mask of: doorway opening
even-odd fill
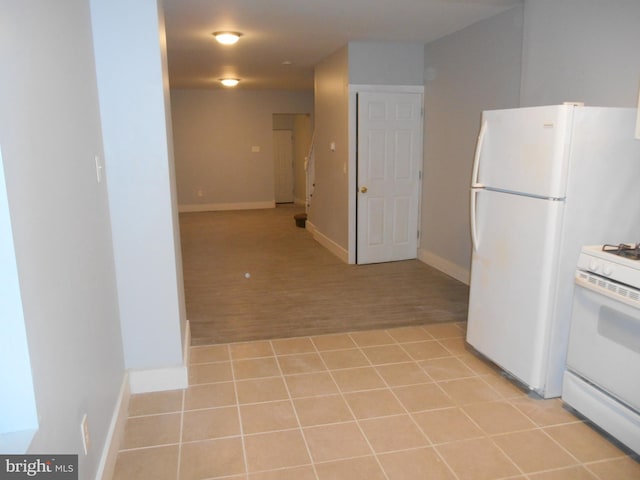
[[[311,118],[310,114],[272,114],[273,144],[274,197],[276,204],[290,203],[302,206],[306,205],[307,189],[307,182],[305,164],[305,160],[308,154],[311,143],[312,135]]]

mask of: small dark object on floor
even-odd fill
[[[296,226],[300,228],[305,228],[306,221],[307,219],[307,214],[305,213],[302,213],[294,215],[295,223],[296,221]]]

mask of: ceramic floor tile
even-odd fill
[[[323,462],[359,456],[368,455],[372,453],[366,440],[355,422],[344,423],[304,428],[303,431],[314,462]]]
[[[357,346],[348,334],[337,334],[331,335],[312,336],[311,339],[318,351],[323,351],[354,348]]]
[[[366,356],[373,365],[392,364],[410,361],[412,360],[405,351],[399,345],[384,345],[386,346],[366,347],[362,349]]]
[[[190,364],[208,363],[226,361],[230,360],[229,348],[228,345],[209,345],[207,346],[191,347],[189,358]]]
[[[112,480],[149,479],[160,480],[175,480],[178,470],[178,459],[179,445],[173,445],[171,446],[158,447],[124,451],[119,452],[116,462],[114,473]]]
[[[240,410],[242,420],[243,434],[249,434],[296,428],[298,425],[296,414],[290,401],[279,401],[247,405],[241,405]]]
[[[234,375],[236,380],[280,376],[280,370],[275,357],[265,357],[253,359],[239,360],[233,362]]]
[[[245,469],[242,440],[238,437],[232,438],[210,440],[198,442],[184,443],[181,448],[180,463],[180,480],[196,480],[241,474],[245,474]]]
[[[580,422],[580,420],[567,410],[563,408],[563,402],[559,399],[549,399],[547,400],[536,397],[523,396],[512,400],[509,402],[539,426],[548,426]]]
[[[602,461],[588,464],[585,468],[597,475],[600,480],[621,480],[640,479],[640,458],[634,460],[629,457],[615,459]]]
[[[306,353],[314,353],[316,350],[314,345],[310,338],[304,337],[306,338],[297,338],[273,340],[272,345],[277,355],[282,355]]]
[[[598,480],[598,478],[580,465],[571,467],[528,475],[529,480]]]
[[[373,456],[355,458],[322,463],[316,466],[319,480],[387,480],[379,464]]]
[[[351,392],[361,390],[374,389],[384,387],[385,385],[382,379],[373,367],[363,367],[361,368],[348,369],[332,371],[332,375],[339,388],[343,392]]]
[[[425,478],[429,480],[456,480],[454,474],[433,448],[421,448],[377,455],[389,480],[409,480]]]
[[[375,367],[377,371],[384,380],[389,386],[395,386],[419,384],[432,382],[431,378],[414,362],[407,362],[388,365],[379,365]]]
[[[406,409],[410,412],[415,412],[453,406],[454,404],[450,397],[435,383],[396,387],[392,390]]]
[[[182,408],[182,402],[183,390],[174,390],[170,391],[165,391],[139,394],[131,395],[129,402],[128,415],[131,417],[141,415],[151,415],[164,413],[179,412]]]
[[[372,390],[360,392],[349,393],[345,393],[344,397],[356,418],[362,419],[400,414],[405,412],[403,406],[389,389],[382,389],[378,390]]]
[[[393,337],[383,330],[370,330],[366,331],[353,332],[349,334],[353,340],[358,346],[363,347],[392,344],[396,342]]]
[[[499,394],[489,386],[482,380],[478,378],[467,378],[458,380],[444,381],[437,383],[452,399],[458,405],[464,405],[473,403],[497,400],[501,398]]]
[[[575,459],[541,430],[531,430],[527,431],[514,433],[492,437],[493,441],[526,473],[530,473],[570,466],[578,463]]]
[[[317,372],[327,370],[319,354],[315,353],[307,353],[305,354],[297,354],[282,356],[278,356],[278,361],[283,374],[287,375]]]
[[[184,413],[182,435],[183,442],[195,441],[234,436],[240,435],[241,433],[237,407],[227,407],[199,410],[188,411]]]
[[[389,452],[427,446],[429,442],[408,414],[390,417],[378,418],[360,421],[359,423],[367,438],[376,453]]]
[[[190,349],[189,389],[131,396],[129,416],[115,466],[113,479],[229,480],[415,480],[617,480],[640,479],[640,462],[566,409],[560,399],[543,400],[524,391],[521,386],[505,377],[496,366],[477,356],[464,341],[464,323],[432,325],[197,347]]]
[[[536,428],[536,426],[530,419],[508,402],[500,401],[496,402],[477,403],[463,407],[463,409],[472,420],[489,435],[512,432]]]
[[[263,402],[288,399],[288,392],[284,380],[278,376],[271,378],[254,379],[236,382],[236,386],[238,398],[238,402],[241,404]]]
[[[189,385],[203,384],[210,383],[230,381],[233,380],[230,362],[219,362],[218,363],[191,365],[189,368]]]
[[[248,474],[248,480],[316,480],[316,475],[312,466],[304,466],[300,467],[287,468],[257,473]]]
[[[294,405],[300,422],[302,426],[310,426],[350,421],[354,420],[353,416],[347,404],[341,395],[329,395],[318,397],[310,397],[294,399]]]
[[[458,324],[454,323],[450,323],[437,323],[423,326],[424,330],[437,339],[451,338],[460,337],[464,337],[464,331]]]
[[[329,369],[340,369],[362,367],[370,365],[366,356],[358,349],[350,349],[346,350],[336,350],[321,353],[322,358]]]
[[[339,391],[331,375],[327,372],[318,372],[314,373],[286,376],[285,380],[292,398],[324,395],[338,393]]]
[[[422,361],[418,363],[432,379],[436,381],[456,379],[475,376],[474,372],[458,359],[454,357],[443,357]]]
[[[589,462],[625,456],[624,452],[618,448],[615,444],[608,440],[586,423],[572,423],[572,424],[550,427],[544,429],[551,437],[582,462]]]
[[[435,340],[427,341],[403,344],[402,346],[406,352],[410,355],[412,359],[417,361],[449,356],[452,354],[444,348],[439,342]]]
[[[235,405],[236,399],[235,386],[233,382],[225,382],[220,383],[201,385],[195,385],[188,388],[185,392],[185,398],[184,411],[197,409],[219,407]]]
[[[236,360],[256,358],[267,357],[273,356],[274,354],[270,341],[256,341],[254,342],[247,342],[232,344],[229,345],[232,360]]]
[[[463,355],[471,352],[471,347],[465,342],[464,338],[460,337],[461,338],[450,338],[438,339],[439,343],[447,349],[451,354],[456,355]]]
[[[460,480],[492,480],[500,478],[519,475],[520,471],[494,444],[483,439],[468,440],[438,445],[434,447],[441,455],[449,467],[453,470]]]
[[[128,418],[125,428],[125,432],[121,448],[126,449],[173,444],[179,442],[181,413],[166,414]]]
[[[248,472],[253,472],[297,466],[307,465],[311,463],[303,437],[299,429],[292,430],[251,435],[245,436],[245,443]]]
[[[387,332],[395,341],[399,343],[415,342],[417,341],[432,340],[434,339],[430,334],[426,332],[423,327],[417,326],[411,327],[401,327],[392,329],[388,329]]]
[[[448,408],[414,413],[413,418],[432,443],[440,443],[473,438],[484,436],[484,434],[466,414],[459,408]]]

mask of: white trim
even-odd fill
[[[306,224],[306,228],[312,235],[315,240],[345,263],[348,263],[348,253],[345,249],[323,234],[310,222],[307,220]]]
[[[190,330],[190,324],[187,320],[185,327],[185,333],[183,341],[183,365],[156,369],[145,369],[129,370],[129,385],[131,394],[181,389],[188,388],[188,370],[191,335]]]
[[[186,366],[177,366],[165,368],[129,370],[129,379],[130,389],[132,394],[171,390],[184,389],[188,387],[188,372]]]
[[[216,211],[239,210],[268,209],[276,206],[275,201],[264,201],[260,202],[227,203],[197,204],[179,205],[179,213],[193,212]]]
[[[442,272],[467,285],[470,285],[470,271],[461,267],[456,264],[433,253],[423,249],[418,249],[418,259],[424,263]]]
[[[114,473],[117,456],[123,436],[128,415],[130,395],[129,381],[127,372],[125,372],[108,431],[95,478],[97,480],[108,480],[112,479]]]

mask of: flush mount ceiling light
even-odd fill
[[[223,78],[219,80],[224,86],[229,87],[234,87],[238,84],[240,80],[235,78]]]
[[[218,42],[224,45],[232,45],[238,42],[239,39],[242,34],[238,32],[221,31],[217,32],[213,32],[213,35]]]

